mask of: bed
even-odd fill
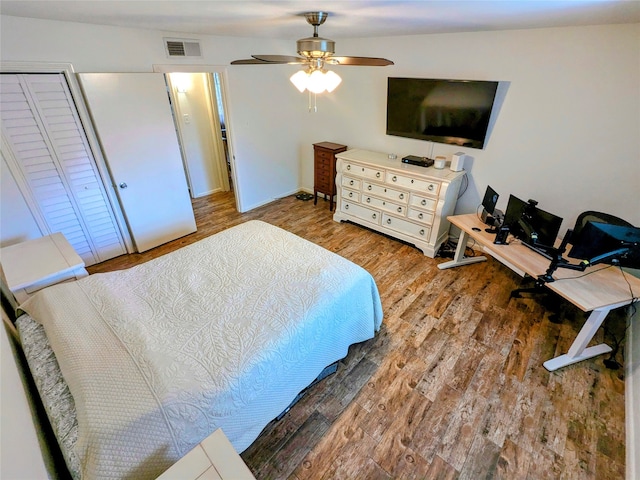
[[[349,346],[373,337],[382,324],[382,310],[376,283],[366,270],[331,252],[279,228],[260,221],[249,221],[149,262],[122,271],[99,274],[43,289],[19,307],[24,314],[16,321],[28,362],[73,478],[155,478],[217,428],[221,428],[239,453],[248,447],[266,426],[327,366],[346,356]]]

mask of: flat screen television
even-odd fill
[[[476,81],[388,77],[386,134],[480,149],[485,147],[489,122],[499,82],[495,81]]]

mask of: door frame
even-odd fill
[[[233,133],[229,127],[231,115],[229,105],[227,87],[228,83],[227,70],[227,66],[221,65],[210,65],[188,64],[184,65],[176,64],[152,64],[153,72],[168,74],[169,73],[216,73],[220,76],[222,100],[225,117],[225,123],[227,126],[227,143],[229,154],[229,160],[231,167],[231,172],[236,208],[239,212],[243,211],[240,204],[239,184],[237,176],[237,169],[235,163]]]
[[[118,229],[123,239],[127,253],[135,252],[133,241],[128,229],[121,206],[115,191],[115,186],[105,161],[86,106],[73,67],[72,63],[32,62],[0,62],[0,73],[60,73],[64,75],[85,133],[110,206],[114,214]],[[31,207],[30,199],[25,198],[27,204]],[[33,218],[39,218],[35,214]],[[22,195],[24,191],[21,187]]]

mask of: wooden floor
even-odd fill
[[[570,305],[560,302],[561,323],[551,323],[543,295],[532,299],[509,299],[509,294],[521,279],[493,259],[461,268],[440,271],[435,266],[445,259],[430,259],[411,246],[352,224],[334,222],[326,201],[319,200],[317,205],[287,197],[245,214],[236,212],[232,194],[216,194],[194,201],[198,232],[146,253],[120,257],[88,269],[91,273],[129,267],[249,219],[260,219],[290,231],[339,254],[366,268],[377,282],[382,299],[385,317],[382,329],[374,339],[352,347],[336,373],[316,385],[280,422],[272,422],[242,457],[258,479],[494,479],[623,479],[625,458],[624,391],[623,371],[604,368],[602,356],[549,373],[542,366],[542,362],[567,350],[584,320],[584,314]],[[626,316],[623,308],[612,314],[594,340],[611,344],[624,337]],[[622,364],[622,350],[615,357]]]

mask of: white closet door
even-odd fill
[[[1,85],[0,94],[3,137],[11,149],[12,157],[20,174],[21,184],[37,205],[50,233],[62,232],[88,266],[126,253],[124,243],[109,203],[91,151],[64,76],[60,74],[2,74],[0,78]]]
[[[118,191],[119,197],[133,238],[139,251],[144,251],[195,231],[196,226],[185,174],[163,74],[153,73],[84,73],[78,75],[103,152]]]

